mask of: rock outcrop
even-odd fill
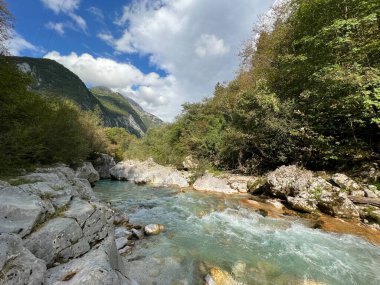
[[[171,186],[175,186],[184,188],[189,186],[186,174],[175,169],[174,168],[162,166],[156,163],[151,159],[142,162],[141,161],[129,160],[124,161],[117,164],[117,165],[110,169],[110,173],[112,178],[118,180],[134,181],[137,184],[150,184],[157,187]]]
[[[310,213],[318,209],[327,214],[338,217],[347,218],[359,218],[359,212],[357,208],[350,200],[345,192],[347,188],[345,187],[350,187],[351,191],[356,191],[360,190],[360,186],[346,176],[340,174],[332,176],[334,183],[339,186],[345,186],[342,189],[333,185],[322,177],[317,176],[312,172],[293,165],[291,166],[283,166],[268,174],[267,177],[267,183],[265,187],[267,194],[272,196],[281,198],[286,200],[291,208],[298,211]]]
[[[110,169],[116,165],[114,158],[107,154],[99,154],[98,156],[92,163],[95,169],[99,174],[99,178],[102,179],[109,179],[111,178]]]
[[[96,181],[98,181],[100,178],[99,173],[98,173],[90,162],[85,162],[81,165],[83,166],[78,167],[76,171],[76,176],[81,179],[85,179],[89,181],[92,186]]]
[[[25,183],[14,187],[6,183],[0,183],[0,267],[1,271],[0,284],[137,284],[125,276],[125,267],[118,253],[115,241],[114,218],[114,211],[96,199],[90,185],[96,180],[97,174],[90,163],[85,163],[79,170],[75,171],[63,165],[52,168],[38,169],[34,172],[23,176],[18,180]]]
[[[193,188],[198,191],[212,192],[216,192],[226,194],[233,194],[240,193],[235,189],[231,187],[227,179],[221,177],[217,177],[209,173],[204,174],[204,175],[197,179],[193,185]]]

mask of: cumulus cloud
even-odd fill
[[[74,23],[77,28],[86,33],[87,31],[87,24],[85,20],[79,15],[74,12],[79,8],[80,2],[82,0],[41,0],[44,5],[55,13],[58,14],[62,13],[68,16]],[[63,31],[64,26],[62,23],[59,31],[57,30],[57,26],[54,28],[51,24],[50,26],[48,22],[47,27],[48,28],[52,29],[58,32]],[[68,26],[70,26],[70,22]]]
[[[176,82],[175,78],[171,76],[162,77],[158,74],[153,72],[145,74],[133,65],[128,63],[122,63],[109,59],[101,57],[96,58],[89,54],[84,53],[80,55],[73,53],[66,55],[62,55],[56,51],[51,51],[43,57],[57,61],[75,73],[89,86],[105,86],[132,98],[141,104],[147,110],[156,114],[164,119],[171,119],[167,115],[175,102]]]
[[[168,92],[175,95],[175,104],[166,116],[172,118],[179,113],[181,104],[187,101],[194,102],[212,94],[215,83],[231,80],[239,67],[239,59],[237,55],[241,48],[242,43],[251,37],[251,31],[258,17],[270,8],[275,0],[207,0],[134,0],[133,2],[125,6],[120,16],[115,20],[115,24],[123,29],[123,33],[120,37],[107,33],[97,35],[118,52],[125,53],[137,53],[148,56],[152,64],[164,70],[174,78],[176,82]]]
[[[45,25],[47,29],[54,30],[56,32],[60,35],[64,35],[65,31],[64,30],[64,23],[59,23],[49,22]]]
[[[229,47],[226,46],[223,39],[218,39],[215,35],[203,34],[197,39],[196,44],[196,46],[195,51],[197,55],[201,57],[208,56],[224,55],[225,54],[229,51]]]

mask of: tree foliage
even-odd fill
[[[270,19],[266,19],[255,28],[255,41],[248,43],[242,53],[242,69],[234,80],[225,86],[218,84],[212,98],[197,104],[185,104],[183,113],[174,123],[149,133],[144,140],[134,143],[132,155],[143,149],[144,155],[159,158],[161,162],[177,163],[190,154],[200,159],[207,159],[219,168],[236,169],[246,172],[262,171],[282,164],[299,163],[316,169],[327,168],[348,167],[354,163],[379,158],[380,144],[380,2],[372,0],[288,0],[274,7]]]

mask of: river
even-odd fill
[[[136,244],[131,255],[126,256],[129,275],[142,285],[200,284],[210,267],[218,267],[230,273],[237,280],[246,284],[327,284],[348,285],[352,284],[375,285],[380,284],[380,248],[360,238],[350,235],[328,233],[307,227],[303,222],[293,217],[286,217],[278,219],[263,216],[252,209],[241,207],[241,196],[231,196],[227,197],[191,191],[181,192],[175,189],[165,188],[154,188],[147,186],[138,186],[129,182],[121,182],[104,180],[97,183],[94,189],[97,197],[128,213],[132,224],[142,224],[159,223],[165,225],[165,231],[159,235],[146,238]],[[311,283],[312,280],[321,283]]]

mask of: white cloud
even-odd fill
[[[64,30],[64,25],[63,23],[59,23],[49,22],[45,25],[47,29],[54,30],[56,32],[60,35],[64,35],[65,31]]]
[[[41,0],[44,5],[49,9],[53,11],[57,14],[62,13],[66,15],[71,18],[77,28],[86,33],[87,31],[87,23],[82,17],[75,13],[75,11],[79,8],[80,2],[82,0]],[[52,28],[52,25],[47,27],[55,30],[59,33],[56,29]],[[61,29],[62,31],[63,29],[63,23]],[[70,26],[71,22],[67,25]]]
[[[20,35],[14,31],[12,31],[12,36],[10,40],[6,43],[6,46],[11,55],[18,56],[20,56],[21,52],[26,51],[31,51],[35,53],[35,54],[39,54],[43,52],[43,48],[42,50],[41,48],[36,46],[29,42]]]
[[[43,57],[57,61],[75,73],[89,86],[105,86],[110,88],[132,98],[141,104],[146,110],[154,113],[164,119],[171,119],[167,116],[175,101],[176,81],[173,76],[160,77],[157,73],[152,72],[147,74],[142,73],[139,69],[132,65],[127,63],[120,63],[110,59],[100,57],[96,58],[89,54],[84,54],[80,55],[73,53],[66,55],[61,55],[59,52],[51,51]]]
[[[175,96],[171,108],[158,107],[161,113],[167,112],[165,116],[172,118],[179,113],[181,104],[187,101],[194,102],[212,94],[215,83],[231,80],[239,67],[239,59],[237,55],[243,43],[251,37],[252,29],[259,15],[265,13],[275,1],[273,0],[180,0],[136,0],[125,6],[122,15],[114,22],[124,29],[122,36],[118,38],[110,34],[102,34],[98,35],[118,52],[131,53],[137,53],[149,56],[151,63],[164,70],[177,80],[175,84],[170,85],[174,90],[166,90]]]
[[[86,32],[87,28],[87,24],[85,20],[80,16],[74,13],[69,13],[68,16],[75,22],[76,26],[80,28],[83,32]]]
[[[101,22],[102,24],[104,20],[104,18],[105,18],[103,13],[102,10],[96,7],[93,6],[87,9],[87,11],[89,11],[92,15],[96,17],[97,21]]]
[[[196,44],[195,51],[197,55],[201,57],[208,56],[224,55],[225,54],[229,51],[229,47],[226,46],[223,39],[218,39],[215,35],[203,34],[197,39]]]
[[[66,14],[72,12],[78,8],[81,0],[41,0],[44,5],[48,8],[52,10],[57,14],[61,12]]]

